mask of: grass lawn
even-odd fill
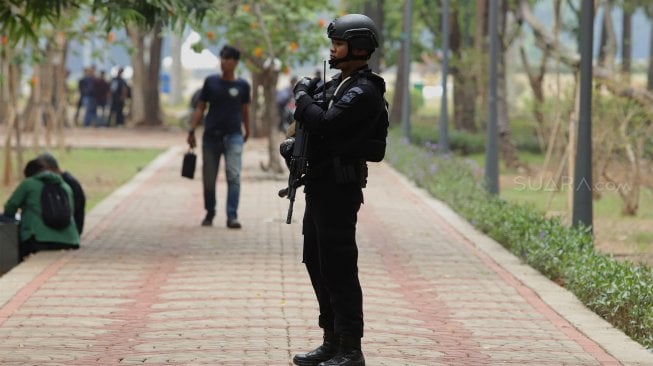
[[[158,149],[71,149],[62,154],[55,153],[61,168],[73,174],[81,183],[87,198],[87,212],[91,210],[95,205],[112,192],[130,179],[163,151]],[[3,185],[0,191],[0,201],[3,205],[20,182],[15,180],[9,187]],[[25,159],[31,159],[33,155],[26,151]],[[0,171],[4,171],[4,162],[0,160]]]
[[[601,251],[615,255],[615,257],[653,264],[653,191],[643,188],[640,193],[639,209],[636,216],[622,216],[622,202],[617,192],[608,186],[600,186],[600,197],[593,200],[595,246]],[[563,222],[571,223],[571,198],[569,192],[573,185],[570,181],[556,181],[548,176],[540,177],[543,161],[543,156],[538,154],[520,153],[520,160],[528,164],[531,169],[531,173],[511,171],[500,165],[500,196],[507,201],[531,205],[537,209],[549,215],[562,217]],[[481,167],[485,165],[484,154],[476,154],[467,156]]]

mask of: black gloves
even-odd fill
[[[317,78],[312,79],[308,77],[304,77],[294,86],[293,91],[295,99],[296,108],[293,116],[296,121],[303,121],[302,116],[304,110],[314,102],[312,95],[316,92],[317,86],[321,79]]]
[[[290,167],[290,161],[292,157],[294,146],[295,139],[294,138],[290,138],[285,140],[280,144],[280,153],[284,159],[287,166]]]
[[[319,78],[314,78],[312,79],[308,77],[304,77],[296,83],[293,89],[294,96],[296,102],[300,100],[305,95],[310,97],[315,91],[316,87],[320,80]]]

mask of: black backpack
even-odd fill
[[[374,119],[372,124],[363,128],[357,141],[357,146],[353,149],[357,151],[353,154],[363,157],[369,162],[380,162],[384,159],[386,147],[386,142],[389,125],[388,102],[383,98],[384,107]],[[350,78],[343,81],[344,86],[339,88],[339,92],[333,96],[334,101],[340,99],[345,92],[349,89],[349,85],[354,82],[357,78],[362,78],[366,82],[370,82],[378,88],[381,95],[384,95],[386,90],[384,78],[372,72],[363,70],[359,72]]]
[[[42,219],[46,225],[54,229],[60,230],[65,228],[70,225],[72,213],[71,205],[67,193],[59,183],[45,182],[42,190],[40,199],[41,201]]]

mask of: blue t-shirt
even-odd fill
[[[250,86],[248,82],[241,78],[234,80],[223,80],[221,76],[217,74],[206,77],[200,95],[200,100],[207,102],[209,106],[208,112],[205,119],[204,126],[205,134],[217,131],[227,134],[241,132],[241,126],[243,117],[241,111],[242,105],[250,103]]]

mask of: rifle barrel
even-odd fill
[[[294,203],[294,199],[292,200],[290,200],[290,202],[287,217],[286,222],[287,224],[291,224],[292,220],[292,216]]]

